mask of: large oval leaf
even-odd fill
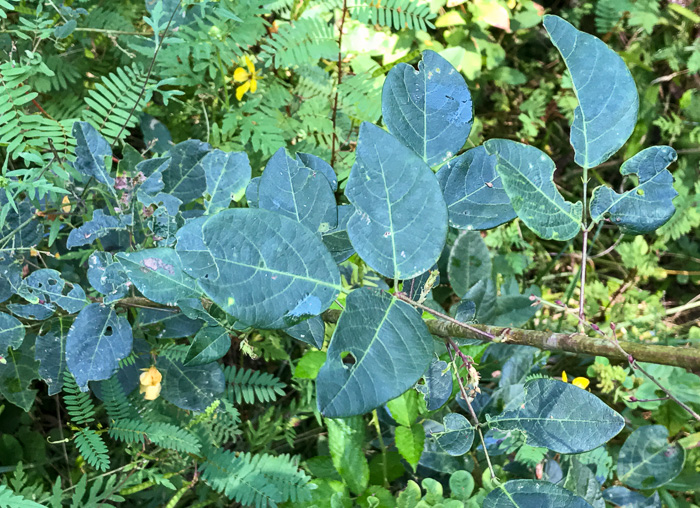
[[[72,127],[72,134],[76,141],[76,150],[75,148],[76,159],[73,165],[76,170],[85,175],[93,178],[111,188],[115,183],[114,179],[110,176],[106,168],[105,157],[112,157],[112,151],[109,144],[97,131],[94,127],[87,122],[75,122]]]
[[[682,471],[685,458],[685,449],[678,443],[668,444],[668,429],[661,425],[648,425],[636,429],[627,439],[620,450],[617,467],[618,478],[625,484],[638,489],[654,489],[667,483],[676,477]]]
[[[481,281],[486,282],[491,276],[492,265],[489,252],[484,241],[478,232],[472,231],[463,231],[455,242],[450,252],[448,263],[448,276],[453,289],[461,299],[468,293],[471,288]]]
[[[319,409],[325,416],[335,418],[363,414],[398,396],[415,384],[429,366],[433,351],[433,339],[421,317],[411,306],[392,297],[388,294],[376,289],[359,288],[348,295],[345,310],[341,315],[330,343],[326,360],[317,377],[317,401]],[[344,360],[354,359],[354,365],[345,365]]]
[[[467,151],[463,154],[447,162],[436,174],[448,208],[450,225],[458,229],[475,230],[490,229],[511,220],[516,216],[500,177],[496,170],[497,156],[488,154],[483,145]]]
[[[125,318],[117,315],[114,309],[98,303],[92,303],[81,310],[70,329],[66,341],[66,364],[69,370],[73,374],[78,385],[82,391],[86,391],[88,381],[108,379],[117,369],[120,361],[131,353],[133,340],[131,326]]]
[[[441,449],[450,455],[455,456],[461,456],[468,452],[472,445],[474,437],[474,428],[463,415],[456,413],[448,413],[443,419],[443,431],[433,432],[432,435]]]
[[[432,267],[440,256],[447,235],[447,209],[435,176],[423,161],[384,130],[366,122],[361,125],[356,158],[346,188],[346,196],[357,208],[348,223],[348,233],[353,246],[362,259],[372,268],[386,277],[405,280],[417,276]]]
[[[16,349],[20,347],[25,336],[25,330],[23,324],[18,319],[11,315],[0,311],[0,355],[5,355],[9,347]]]
[[[169,402],[180,408],[195,411],[204,411],[216,398],[222,394],[225,388],[225,379],[223,371],[216,362],[201,365],[191,366],[185,366],[179,361],[160,355],[157,360],[156,365],[163,375],[161,396]]]
[[[35,359],[41,363],[38,372],[39,376],[47,383],[49,396],[59,393],[62,389],[66,367],[65,353],[67,336],[69,329],[65,319],[60,318],[45,335],[37,336],[35,346]]]
[[[331,185],[324,173],[318,172],[304,166],[300,159],[296,160],[288,156],[285,148],[280,148],[270,159],[263,172],[260,182],[258,193],[258,207],[276,212],[291,218],[304,225],[313,231],[323,233],[336,228],[338,219],[337,206]]]
[[[185,266],[203,256],[212,264],[203,269],[196,264],[199,285],[206,294],[226,312],[235,317],[244,325],[260,328],[282,328],[292,326],[306,317],[319,314],[329,307],[341,289],[339,272],[337,266],[318,236],[299,223],[280,214],[261,209],[229,209],[203,220],[198,219],[189,223],[178,232],[177,250]]]
[[[177,301],[186,298],[195,298],[200,295],[195,286],[195,280],[183,271],[180,259],[174,249],[166,248],[153,248],[130,253],[119,253],[116,257],[126,272],[128,277],[137,289],[147,298],[155,302],[167,305],[176,305]]]
[[[636,123],[638,108],[638,97],[636,85],[622,58],[596,37],[577,30],[574,26],[557,16],[547,15],[544,19],[544,25],[552,41],[561,54],[570,72],[575,91],[579,104],[574,113],[574,120],[570,135],[571,143],[575,150],[575,162],[585,168],[595,167],[608,159],[624,144],[632,133]]]
[[[553,178],[555,164],[545,153],[535,147],[503,139],[490,139],[484,145],[488,153],[497,155],[498,161],[496,168],[502,179],[504,188],[510,199],[515,212],[521,220],[540,237],[546,239],[567,240],[574,237],[580,231],[583,206],[580,202],[572,203],[565,200],[554,185]]]
[[[655,146],[643,150],[624,162],[620,169],[622,175],[637,174],[639,179],[639,186],[621,194],[606,186],[599,186],[594,190],[590,205],[591,218],[596,222],[609,217],[612,223],[617,225],[624,234],[643,234],[655,231],[670,219],[675,211],[672,201],[678,194],[673,187],[673,176],[666,168],[677,159],[676,151],[668,146]]]
[[[515,409],[507,410],[490,420],[490,426],[503,430],[519,430],[525,434],[528,445],[548,448],[559,453],[578,453],[594,449],[618,434],[624,425],[624,419],[594,395],[573,385],[550,379],[537,379],[525,385],[524,402]],[[580,408],[586,408],[584,413]]]
[[[410,148],[430,166],[439,164],[450,158],[462,148],[470,132],[473,119],[473,108],[470,94],[464,79],[449,62],[433,51],[424,51],[417,72],[412,66],[402,63],[394,66],[387,75],[382,92],[382,109],[383,119],[390,132],[406,146]]]
[[[185,204],[202,197],[206,190],[206,180],[205,171],[200,162],[205,155],[211,150],[211,146],[207,143],[191,139],[174,145],[164,156],[171,159],[169,165],[162,171],[163,193],[176,197]]]
[[[30,388],[32,381],[38,378],[38,369],[39,363],[35,361],[32,350],[34,346],[34,336],[29,335],[24,341],[19,349],[15,350],[11,349],[4,355],[5,363],[0,363],[0,394],[9,402],[22,408],[25,412],[29,411],[36,397],[38,390]]]
[[[206,184],[206,192],[210,197],[205,203],[206,214],[212,214],[229,207],[231,201],[238,201],[243,197],[246,188],[251,179],[251,168],[247,154],[243,152],[226,152],[216,149],[204,156],[200,162],[205,174]]]
[[[559,486],[545,481],[525,480],[511,480],[499,486],[488,494],[483,503],[483,508],[592,508],[590,504],[570,491]]]

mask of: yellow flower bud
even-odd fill
[[[145,393],[144,398],[147,400],[154,400],[160,395],[161,387],[162,375],[155,366],[151,366],[150,368],[141,370],[145,371],[140,375],[140,389],[139,393]]]

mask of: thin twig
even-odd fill
[[[330,165],[334,168],[336,156],[336,144],[337,140],[336,125],[338,104],[339,92],[339,88],[342,82],[342,41],[344,24],[347,12],[347,0],[343,0],[341,19],[339,27],[338,52],[337,69],[338,76],[332,111],[332,128],[333,128],[331,156]]]

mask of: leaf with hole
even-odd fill
[[[71,290],[65,295],[63,294],[66,283],[61,276],[59,271],[51,269],[41,269],[33,272],[24,279],[24,283],[20,291],[21,296],[32,303],[38,303],[42,304],[50,301],[56,304],[69,313],[76,313],[89,303],[84,291],[81,286],[77,284],[73,284]]]
[[[546,15],[544,19],[544,26],[550,38],[561,54],[570,72],[578,104],[574,112],[574,119],[570,134],[570,141],[575,150],[575,162],[585,168],[592,168],[604,162],[622,147],[632,133],[636,123],[639,104],[636,85],[622,58],[598,38],[580,31],[558,16]]]
[[[619,479],[628,486],[639,489],[655,489],[673,480],[682,471],[685,458],[685,449],[678,443],[668,444],[668,430],[663,425],[646,425],[636,429],[627,439],[620,450],[617,465],[617,474]]]
[[[450,63],[433,51],[425,50],[417,70],[405,63],[399,63],[390,70],[386,78],[382,92],[382,107],[383,121],[393,135],[406,146],[413,150],[418,156],[430,166],[435,166],[454,156],[463,146],[470,132],[473,120],[473,107],[470,93],[464,79]]]
[[[556,187],[553,181],[553,175],[556,168],[554,162],[546,154],[535,147],[504,139],[490,139],[484,145],[488,153],[497,156],[498,160],[496,167],[515,212],[520,219],[541,238],[563,241],[573,238],[580,231],[583,206],[581,202],[571,203],[565,200]]]
[[[410,306],[377,289],[361,288],[350,293],[346,300],[346,309],[341,315],[329,346],[327,359],[318,376],[316,381],[318,407],[322,414],[333,418],[364,414],[398,396],[415,384],[429,366],[433,352],[433,339],[419,314]],[[345,365],[344,360],[355,360],[353,365]]]
[[[450,225],[455,228],[469,230],[481,230],[490,229],[513,219],[516,215],[505,190],[500,176],[496,170],[497,156],[488,154],[483,145],[468,150],[463,154],[449,161],[436,173],[448,210]]]
[[[133,341],[131,326],[127,319],[117,315],[114,309],[98,303],[93,303],[83,308],[76,318],[68,333],[66,340],[66,364],[68,369],[73,375],[81,391],[86,391],[88,381],[108,379],[117,369],[120,361],[131,353]]]
[[[606,186],[599,186],[594,190],[590,205],[591,218],[597,222],[607,218],[625,234],[643,234],[653,232],[667,222],[674,213],[673,199],[678,195],[673,186],[673,176],[667,169],[677,158],[676,150],[667,146],[654,146],[641,151],[623,163],[620,169],[622,175],[636,174],[639,179],[639,185],[621,194]]]
[[[412,278],[424,272],[433,266],[441,254],[447,232],[447,209],[436,179],[429,167],[414,153],[399,143],[392,135],[372,124],[365,122],[361,125],[355,163],[352,168],[346,188],[346,196],[356,209],[348,224],[348,233],[353,246],[362,259],[372,268],[384,276],[403,280]]]

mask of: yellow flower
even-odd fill
[[[145,371],[140,375],[140,389],[139,393],[144,393],[145,400],[155,400],[160,395],[161,387],[162,375],[155,366],[151,366],[150,368],[141,370]]]
[[[247,68],[239,67],[234,71],[234,81],[243,83],[236,88],[236,99],[241,100],[244,94],[249,91],[254,94],[257,89],[257,80],[261,78],[255,68],[253,63],[248,56],[244,56],[245,61]]]
[[[590,384],[590,380],[584,377],[577,377],[572,380],[572,384],[580,388],[585,390]],[[565,371],[562,371],[562,381],[566,383],[568,382],[568,378]]]

